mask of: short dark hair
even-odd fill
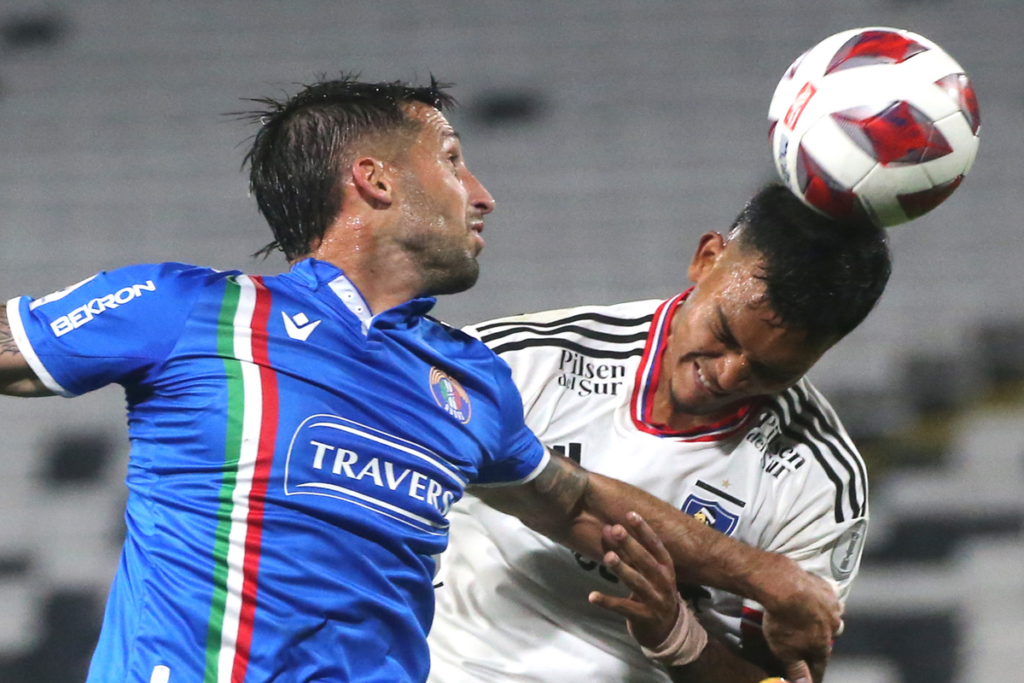
[[[877,303],[891,274],[892,264],[885,231],[867,221],[839,223],[823,216],[805,205],[784,185],[772,183],[761,188],[741,212],[733,225],[741,247],[750,247],[758,252],[762,260],[762,270],[758,276],[766,285],[766,301],[781,326],[804,331],[810,343],[834,343],[858,326]]]
[[[261,98],[249,100],[263,106],[262,110],[237,113],[239,117],[261,125],[242,164],[250,166],[250,190],[276,239],[256,254],[265,256],[275,250],[281,250],[291,260],[308,254],[320,241],[341,207],[341,169],[353,152],[353,145],[375,135],[419,130],[419,124],[407,116],[404,105],[419,101],[441,110],[455,106],[455,100],[444,91],[451,84],[443,84],[431,77],[430,85],[419,87],[397,82],[366,83],[358,81],[356,74],[342,74],[340,78],[303,85],[297,94],[285,99]]]

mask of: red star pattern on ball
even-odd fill
[[[801,145],[798,151],[797,166],[797,173],[800,189],[806,201],[829,216],[841,220],[846,219],[863,218],[866,214],[856,194],[849,188],[844,187],[822,168],[818,164]]]
[[[907,102],[892,102],[876,114],[864,108],[857,108],[831,114],[832,118],[855,143],[883,165],[919,163],[939,158],[953,152],[952,148],[941,132],[928,117]]]
[[[929,50],[925,46],[895,31],[869,30],[853,36],[836,52],[825,71],[826,75],[846,69],[875,64],[899,64],[916,55]]]
[[[946,183],[915,193],[897,195],[897,199],[902,209],[909,219],[913,219],[923,215],[945,201],[957,188],[963,180],[963,176],[961,175]]]

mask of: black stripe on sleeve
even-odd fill
[[[849,500],[851,514],[855,517],[860,516],[860,507],[856,493],[855,479],[856,475],[853,467],[848,460],[840,452],[836,445],[823,437],[815,427],[812,419],[802,412],[803,406],[798,404],[798,400],[792,390],[785,393],[783,397],[789,407],[795,423],[800,425],[809,438],[822,444],[845,471],[848,484],[845,493]],[[822,452],[823,458],[826,453]]]
[[[846,520],[843,511],[844,484],[837,474],[814,443],[803,434],[797,431],[786,418],[780,402],[785,395],[777,397],[775,401],[769,401],[765,404],[768,409],[775,413],[779,420],[780,430],[783,434],[793,441],[807,446],[826,474],[836,488],[834,511],[835,521],[840,524]]]
[[[598,313],[582,313],[550,322],[534,322],[519,320],[509,320],[492,322],[477,326],[476,329],[479,333],[489,329],[512,326],[519,326],[543,329],[556,327],[583,320],[587,320],[618,327],[628,327],[649,324],[653,319],[653,314],[637,318],[630,319],[613,317]]]
[[[792,388],[800,402],[801,411],[810,416],[812,421],[808,426],[813,429],[817,438],[827,444],[837,460],[843,463],[850,475],[850,503],[855,516],[859,517],[864,515],[867,507],[867,473],[863,462],[852,442],[840,435],[838,431],[829,421],[820,409],[799,386]],[[858,485],[863,496],[862,500],[858,501],[857,492]],[[820,425],[821,431],[811,425]],[[856,473],[849,465],[856,467]]]
[[[506,343],[492,348],[495,353],[499,355],[508,352],[534,347],[555,347],[571,350],[592,358],[621,359],[636,356],[643,356],[643,345],[635,348],[616,351],[589,348],[575,342],[559,338],[541,339],[529,339]]]
[[[573,325],[568,325],[545,331],[524,326],[510,327],[481,337],[481,341],[488,344],[498,339],[518,333],[527,333],[537,336],[551,336],[569,333],[576,333],[586,338],[613,343],[630,343],[647,339],[647,330],[628,335],[618,335],[601,332]]]

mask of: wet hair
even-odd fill
[[[260,98],[249,100],[261,106],[260,110],[235,113],[237,117],[261,125],[242,164],[250,167],[250,190],[275,239],[255,255],[266,256],[278,249],[290,260],[307,255],[318,245],[341,208],[342,194],[342,170],[358,151],[356,147],[365,142],[388,141],[405,133],[413,137],[421,125],[407,115],[404,105],[421,102],[440,110],[455,106],[455,100],[443,90],[451,86],[432,79],[429,86],[417,87],[400,82],[374,83],[359,82],[355,74],[343,74],[338,78],[302,86],[298,93],[285,99]]]
[[[740,246],[754,249],[762,259],[761,273],[756,276],[766,284],[765,302],[774,313],[778,325],[806,332],[810,343],[834,343],[858,326],[877,303],[891,274],[892,262],[885,231],[868,222],[839,223],[823,216],[806,206],[782,184],[769,184],[758,191],[738,216],[732,227]]]

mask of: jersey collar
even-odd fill
[[[673,317],[679,306],[691,293],[690,289],[664,302],[658,307],[651,324],[643,354],[636,376],[631,402],[631,416],[634,426],[641,431],[657,436],[678,438],[688,441],[718,441],[729,437],[737,431],[751,414],[754,402],[744,404],[733,414],[718,422],[687,430],[674,431],[665,425],[653,421],[651,417],[655,394],[662,368],[662,358]]]
[[[302,280],[313,289],[319,289],[322,285],[326,285],[347,310],[359,320],[363,334],[367,334],[371,325],[380,326],[384,325],[395,326],[409,322],[411,318],[423,316],[432,309],[436,302],[435,298],[429,297],[416,298],[387,310],[374,314],[358,289],[345,275],[341,269],[331,263],[311,258],[306,258],[294,264],[290,273]]]

